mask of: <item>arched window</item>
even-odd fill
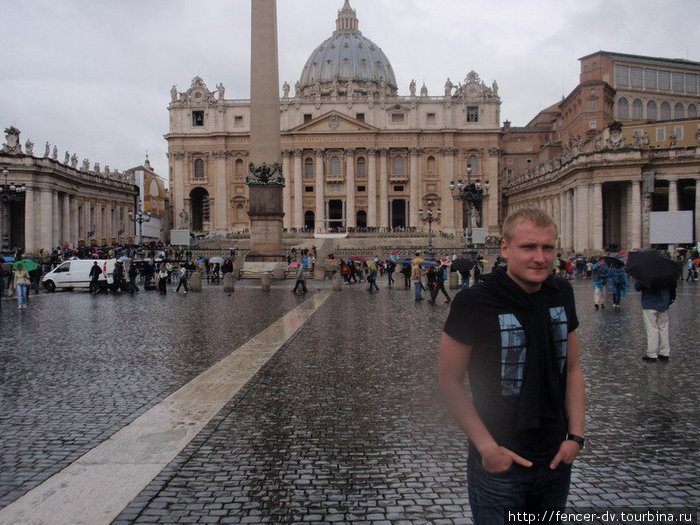
[[[429,156],[427,160],[427,172],[429,177],[433,177],[437,175],[436,165],[436,161],[435,157],[431,156]]]
[[[359,176],[365,176],[366,174],[366,162],[364,157],[359,157],[357,160],[357,164],[356,169],[358,177]]]
[[[341,160],[339,156],[335,155],[333,155],[330,160],[330,175],[337,176],[341,174]]]
[[[313,177],[314,175],[314,170],[313,159],[309,157],[305,159],[304,164],[304,176],[307,177]]]
[[[204,170],[204,163],[202,159],[196,159],[194,162],[194,177],[197,178],[204,178],[205,175]]]
[[[632,107],[632,118],[637,119],[642,119],[643,117],[643,104],[641,100],[639,99],[634,99]]]
[[[697,118],[697,106],[694,104],[689,104],[688,109],[688,118]]]
[[[653,120],[657,120],[657,107],[656,102],[652,100],[653,101],[648,101],[647,106],[647,119]]]
[[[621,97],[618,101],[618,117],[621,118],[628,118],[629,116],[629,105],[628,101],[625,97]]]
[[[679,120],[677,119],[682,119],[686,116],[685,115],[684,107],[682,103],[679,102],[675,104],[674,109],[674,119]]]
[[[358,228],[366,228],[367,226],[367,212],[363,210],[358,210],[356,214],[356,223]]]
[[[238,158],[235,162],[235,177],[239,179],[244,177],[244,176],[246,172],[243,160]]]
[[[393,174],[396,175],[403,175],[404,173],[404,160],[403,156],[399,155],[397,155],[393,160]]]
[[[479,163],[479,161],[477,157],[473,155],[472,155],[468,157],[468,162],[467,164],[468,168],[471,168],[471,173],[472,175],[476,175],[480,174]]]
[[[661,120],[670,120],[671,118],[671,108],[669,103],[664,101],[661,105]]]

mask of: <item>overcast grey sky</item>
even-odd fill
[[[21,130],[22,145],[29,138],[35,143],[35,154],[43,155],[45,142],[57,145],[61,161],[66,151],[120,171],[142,164],[147,150],[155,171],[167,179],[167,145],[169,88],[175,83],[181,92],[187,89],[195,75],[201,76],[211,91],[222,81],[228,98],[249,98],[250,88],[250,0],[0,0],[0,129],[13,125]],[[442,94],[447,76],[456,84],[474,69],[487,84],[498,81],[502,105],[501,118],[521,127],[540,111],[570,92],[578,82],[579,58],[599,50],[700,61],[700,0],[350,0],[359,20],[359,30],[383,49],[395,71],[400,95],[408,95],[410,79],[415,78],[419,89],[424,81],[430,95]],[[280,84],[286,80],[293,86],[313,49],[332,34],[343,0],[278,0]]]

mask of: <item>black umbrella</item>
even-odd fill
[[[656,290],[664,288],[672,288],[676,286],[676,282],[678,278],[680,269],[678,265],[672,260],[655,250],[647,250],[638,252],[630,252],[628,256],[627,269],[628,274],[634,277],[647,289]]]
[[[469,272],[475,264],[475,262],[467,258],[462,257],[454,260],[451,266],[451,270],[464,273]]]
[[[625,262],[619,258],[614,256],[603,256],[602,259],[611,267],[620,267],[620,268],[625,266]]]

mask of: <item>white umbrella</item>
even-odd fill
[[[218,256],[217,256],[210,258],[209,261],[210,264],[223,264],[224,261],[222,257]]]

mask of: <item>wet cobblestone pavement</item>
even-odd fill
[[[472,523],[466,493],[466,446],[462,434],[436,398],[437,344],[449,305],[413,301],[411,290],[389,289],[380,278],[380,292],[369,295],[362,285],[346,286],[330,298],[249,383],[117,518],[115,523],[288,523],[449,524]],[[254,286],[239,286],[230,297],[218,287],[206,287],[202,293],[160,296],[152,291],[123,297],[68,293],[33,296],[28,310],[18,312],[7,298],[0,313],[0,508],[5,506],[76,459],[308,298],[289,294],[293,280],[264,293]],[[586,445],[574,471],[569,503],[576,508],[605,508],[625,506],[697,507],[700,500],[697,445],[700,285],[682,284],[671,312],[671,361],[643,363],[645,336],[638,294],[632,291],[620,310],[593,311],[591,283],[575,282],[588,401]],[[309,282],[311,295],[331,285]]]

